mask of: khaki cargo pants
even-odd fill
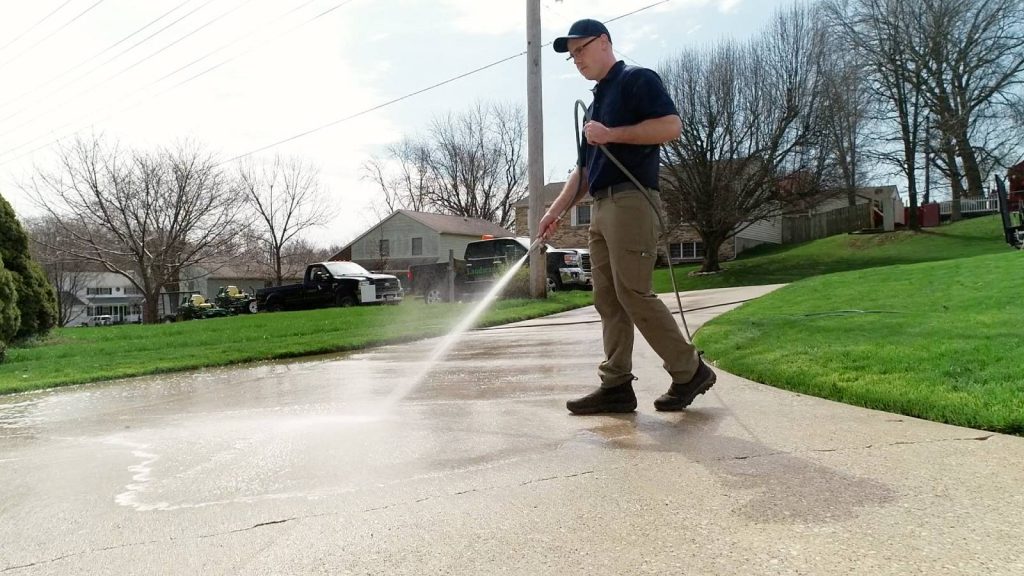
[[[631,380],[634,325],[663,361],[663,366],[675,382],[688,382],[696,372],[699,360],[695,348],[686,341],[678,324],[667,307],[653,292],[652,280],[659,230],[658,219],[642,192],[634,189],[615,193],[595,201],[589,232],[595,306],[602,320],[605,360],[600,364],[599,371],[602,387],[616,386]],[[660,196],[657,191],[651,191],[651,199],[660,207]]]

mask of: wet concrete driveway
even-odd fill
[[[471,334],[404,399],[387,401],[397,382],[408,382],[437,341],[395,346],[344,356],[118,382],[0,398],[0,574],[1023,574],[1024,439],[929,423],[775,390],[719,372],[719,384],[684,414],[657,414],[650,403],[669,383],[643,339],[637,339],[638,413],[626,416],[573,417],[564,410],[565,399],[590,391],[601,354],[600,331],[592,308]],[[687,309],[739,301],[765,293],[769,287],[694,292],[683,299]],[[692,329],[731,306],[724,306],[687,314]]]

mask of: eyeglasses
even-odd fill
[[[600,36],[595,36],[575,49],[575,50],[570,51],[569,56],[565,59],[568,61],[574,60],[580,56],[585,48],[590,44],[596,40],[600,38]]]

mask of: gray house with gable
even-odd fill
[[[482,219],[404,210],[397,210],[344,247],[330,259],[354,261],[371,271],[400,275],[405,273],[411,265],[427,264],[448,260],[450,250],[458,260],[462,258],[467,244],[485,236],[502,237],[513,236],[512,232],[492,222]]]

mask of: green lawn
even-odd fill
[[[679,290],[689,290],[763,284],[789,283],[805,278],[831,273],[877,267],[952,259],[1006,252],[1001,223],[997,215],[963,221],[949,226],[927,229],[918,233],[906,231],[882,234],[852,235],[844,234],[802,244],[785,246],[764,246],[745,252],[735,261],[722,263],[723,272],[711,275],[687,276],[700,266],[679,266],[674,269]],[[655,288],[657,292],[669,292],[672,288],[667,269],[659,269],[655,275]]]
[[[695,340],[721,368],[756,381],[820,397],[943,422],[1007,433],[1024,434],[1024,254],[1003,245],[998,224],[988,239],[976,234],[992,226],[992,218],[959,224],[915,237],[905,234],[863,238],[877,244],[873,249],[827,257],[830,250],[840,249],[854,238],[835,238],[764,256],[787,268],[765,278],[766,282],[783,280],[790,275],[801,275],[818,264],[781,261],[786,254],[818,255],[820,265],[828,271],[847,268],[857,261],[872,263],[873,267],[801,280],[719,317],[702,328]],[[740,269],[749,270],[765,266],[759,259],[751,259]],[[925,252],[928,246],[943,252],[931,256]],[[938,262],[898,264],[940,258]]]
[[[263,360],[345,351],[445,334],[469,311],[469,304],[424,305],[420,299],[410,299],[397,306],[336,308],[307,311],[236,316],[170,324],[64,328],[55,330],[43,340],[7,349],[7,362],[0,364],[0,394],[85,382]],[[555,293],[545,301],[515,300],[498,301],[486,313],[478,325],[489,326],[542,316],[591,304],[591,292],[573,291]]]

